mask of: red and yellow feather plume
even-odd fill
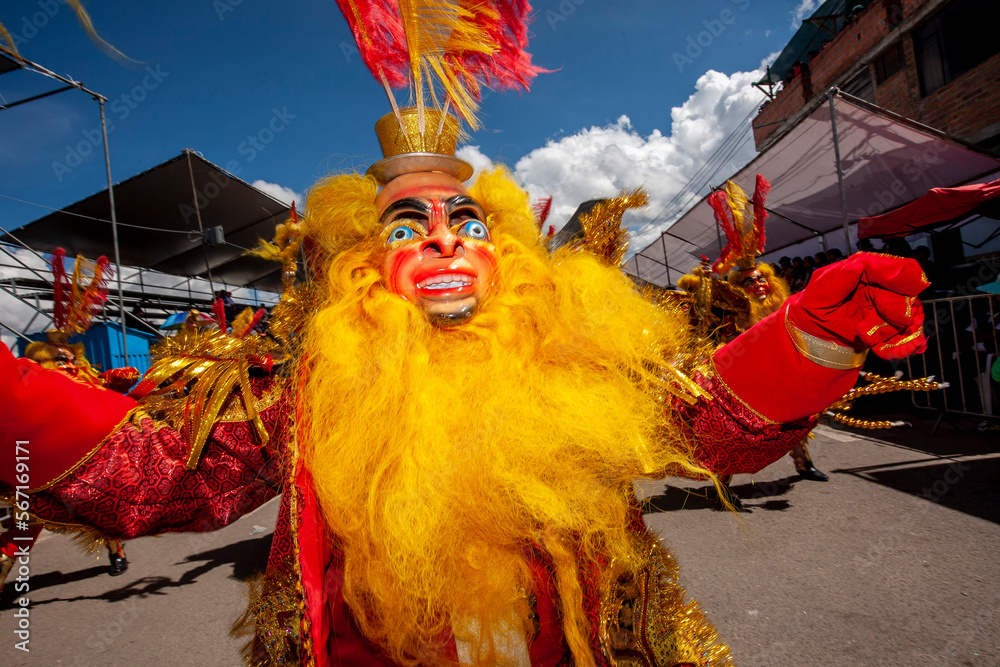
[[[756,257],[763,252],[766,243],[765,224],[768,214],[765,207],[765,199],[770,189],[770,184],[762,175],[758,174],[752,204],[738,185],[731,181],[727,181],[724,187],[712,193],[707,200],[714,212],[716,220],[724,232],[728,242],[713,267],[713,272],[725,276],[734,265],[743,269],[753,268],[756,263]]]
[[[499,90],[527,90],[535,75],[545,70],[531,64],[531,56],[526,52],[530,6],[526,0],[337,0],[353,32],[363,60],[375,77],[387,87],[398,88],[409,86],[417,108],[421,110],[428,101],[435,107],[454,106],[456,113],[473,128],[478,126],[476,115],[483,87]]]
[[[67,275],[64,264],[65,252],[62,248],[57,248],[53,254],[51,262],[53,274],[53,317],[54,329],[68,335],[81,334],[88,330],[94,317],[101,312],[107,299],[110,272],[108,259],[102,255],[94,263],[81,256],[77,256],[72,276]]]

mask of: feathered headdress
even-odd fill
[[[473,129],[479,126],[476,117],[483,87],[499,90],[527,90],[533,77],[544,70],[533,65],[526,49],[528,16],[531,10],[527,0],[337,0],[351,28],[365,64],[385,88],[394,112],[375,124],[385,158],[374,165],[368,172],[384,183],[403,173],[432,169],[447,172],[463,181],[472,175],[471,165],[454,157],[460,125],[448,112],[450,108]],[[416,106],[404,109],[397,107],[391,88],[408,88]]]
[[[71,7],[90,39],[107,54],[120,60],[133,61],[112,46],[98,35],[89,15],[79,0],[63,0],[64,3]],[[18,50],[16,40],[8,31],[2,23],[0,23],[0,52],[20,60],[20,54]]]
[[[756,264],[756,257],[763,252],[766,243],[765,222],[768,215],[765,206],[765,198],[771,188],[770,183],[759,173],[756,178],[756,185],[751,209],[750,203],[741,188],[732,181],[727,181],[724,187],[712,193],[708,198],[708,202],[714,211],[716,220],[724,232],[728,242],[713,267],[713,271],[724,277],[734,265],[743,270],[752,269]]]
[[[102,255],[94,263],[81,256],[77,256],[72,276],[67,275],[64,264],[65,252],[62,248],[57,248],[53,254],[51,262],[53,274],[53,300],[54,304],[53,317],[54,330],[49,332],[50,342],[63,342],[71,335],[85,333],[89,328],[94,317],[101,312],[107,299],[110,272],[108,259]]]
[[[536,227],[540,234],[545,222],[550,214],[552,205],[552,197],[550,196],[537,201],[532,207],[532,210],[534,215]]]

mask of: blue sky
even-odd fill
[[[101,35],[137,63],[123,63],[107,56],[87,38],[70,10],[58,0],[6,0],[0,8],[0,20],[20,41],[22,55],[107,96],[113,178],[120,181],[191,148],[218,165],[236,164],[244,181],[265,181],[301,194],[318,178],[330,172],[364,168],[379,157],[372,123],[390,109],[383,92],[356,55],[350,34],[333,0],[291,0],[282,3],[259,0],[89,0],[86,4]],[[497,161],[511,166],[535,197],[554,195],[557,214],[566,215],[580,200],[643,184],[653,191],[653,214],[763,97],[748,85],[764,59],[780,50],[792,35],[794,14],[815,4],[809,0],[705,0],[696,4],[669,0],[537,0],[530,48],[536,64],[556,71],[538,76],[529,94],[490,94],[481,108],[484,129],[474,134],[466,155],[475,162]],[[0,194],[52,207],[64,206],[106,187],[97,106],[87,95],[72,91],[0,112]],[[0,76],[0,95],[9,102],[52,88],[53,83],[36,74],[17,72]],[[0,226],[11,228],[44,214],[45,210],[0,198]],[[752,156],[752,146],[744,142],[736,161]]]

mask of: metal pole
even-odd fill
[[[661,246],[663,251],[664,260],[664,264],[666,268],[668,287],[672,285],[672,281],[670,273],[670,269],[668,260],[667,255],[667,251],[665,245],[664,235],[662,233],[660,237],[661,242]]]
[[[193,172],[193,167],[191,161],[191,152],[185,149],[189,169],[189,173],[191,184],[193,201],[200,234],[202,239],[202,244],[210,289],[212,295],[210,302],[214,299],[215,293],[214,286],[204,233]]]
[[[101,97],[94,97],[99,102],[107,177],[113,240],[116,268],[121,329],[123,337],[122,346],[125,367],[129,365],[127,334],[122,283],[122,273],[116,216],[116,212],[110,163],[109,149],[104,105],[105,99]]]
[[[633,260],[635,264],[636,270],[636,278],[641,281],[640,270],[638,260],[638,256],[637,254],[633,256]]]
[[[851,244],[847,213],[846,194],[844,183],[840,150],[836,119],[835,105],[834,100],[836,89],[831,89],[828,93],[829,102],[836,163],[842,211],[842,220],[844,229],[846,245],[846,250],[845,255],[850,255],[852,251]]]

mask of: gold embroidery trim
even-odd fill
[[[869,330],[866,334],[869,337],[873,336],[876,331],[881,328],[888,325],[885,321],[881,323],[876,325]]]
[[[710,357],[711,361],[712,371],[715,379],[721,384],[724,389],[744,407],[754,415],[768,424],[774,425],[780,423],[766,417],[749,405],[737,394],[728,386],[716,369],[715,364],[714,357]]]
[[[920,329],[906,337],[894,343],[884,345],[884,348],[891,348],[899,346],[907,343],[919,337],[923,333]]]
[[[306,594],[302,584],[301,561],[299,542],[299,512],[298,508],[299,490],[296,484],[297,471],[299,466],[298,435],[298,421],[296,418],[290,426],[289,432],[290,436],[289,449],[291,456],[290,466],[291,472],[287,489],[291,493],[289,507],[289,527],[293,550],[293,571],[295,575],[296,587],[298,598],[298,607],[300,630],[300,660],[303,660],[306,667],[315,667],[316,662],[313,650],[311,621],[306,609]]]
[[[821,366],[833,369],[848,370],[859,368],[863,365],[867,354],[867,350],[859,352],[851,348],[818,338],[798,329],[791,321],[788,315],[788,307],[785,311],[785,321],[786,329],[796,349],[806,358]]]

